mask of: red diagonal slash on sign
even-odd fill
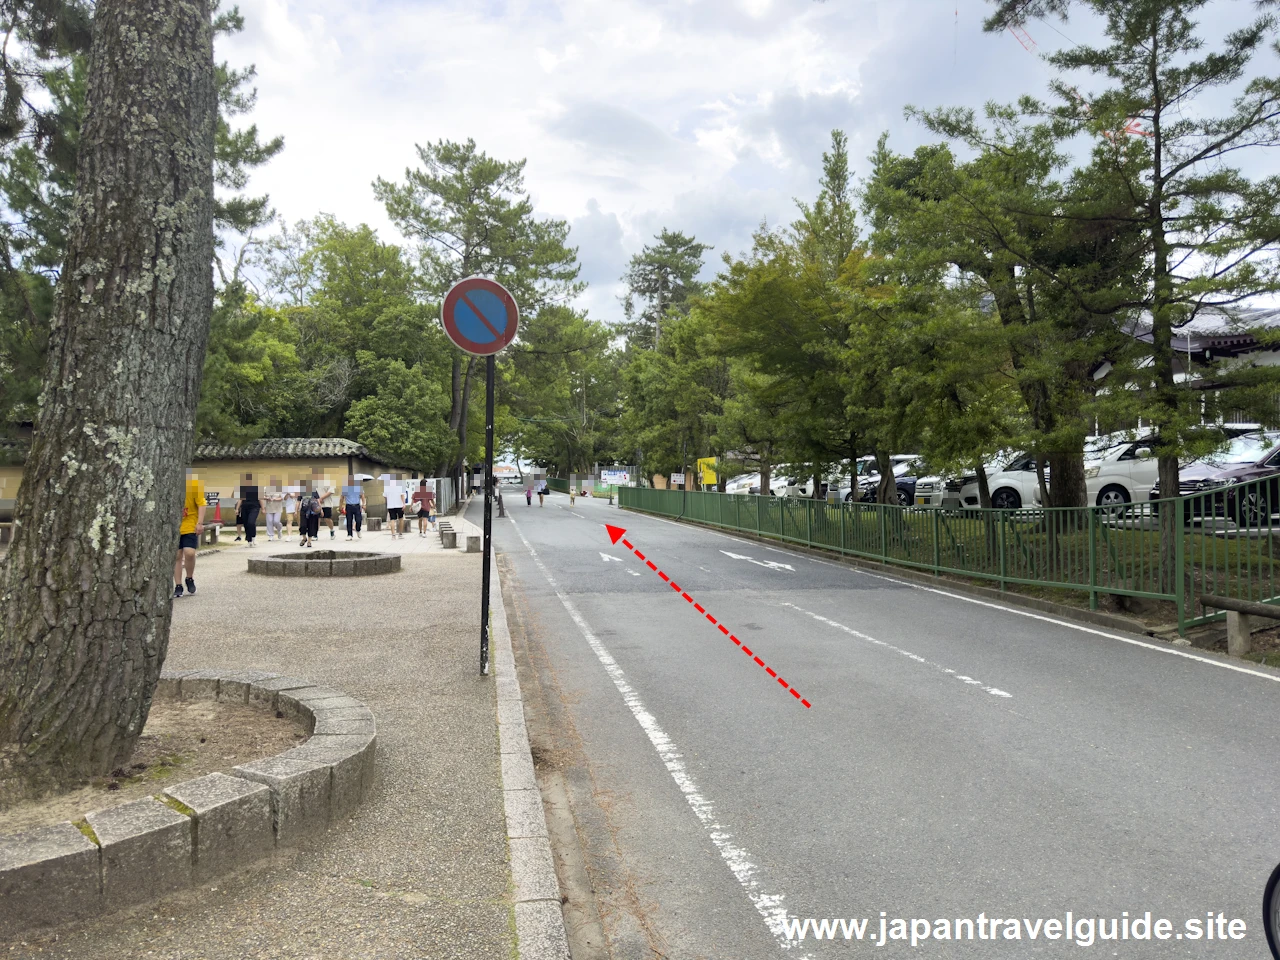
[[[811,703],[800,694],[760,657],[730,631],[685,591],[628,541],[623,538],[626,529],[606,524],[606,529],[613,544],[620,542],[652,571],[695,609],[700,614],[775,680],[806,708],[811,708]]]

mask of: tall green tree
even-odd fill
[[[128,758],[144,726],[166,654],[171,612],[169,577],[176,517],[181,513],[184,465],[190,462],[196,406],[213,298],[213,168],[217,110],[210,10],[205,0],[97,0],[77,161],[75,203],[53,323],[40,424],[27,459],[15,511],[13,544],[0,569],[0,799],[107,772]]]
[[[497,434],[504,448],[515,458],[548,468],[561,475],[589,472],[597,460],[611,458],[619,412],[618,358],[610,347],[611,331],[603,324],[563,305],[550,305],[525,319],[526,334],[506,351],[501,360],[502,393]]]
[[[34,420],[52,309],[52,295],[65,255],[86,91],[88,45],[95,6],[80,0],[3,0],[0,4],[0,28],[15,41],[0,60],[4,88],[0,95],[0,191],[5,213],[0,218],[0,433],[11,432],[19,425]],[[215,77],[220,112],[215,147],[215,222],[220,245],[233,233],[251,233],[270,219],[268,199],[243,195],[252,170],[271,160],[284,146],[280,137],[263,141],[256,126],[237,128],[234,119],[252,111],[256,98],[253,67],[236,70],[220,62]],[[241,32],[245,22],[236,7],[221,12],[214,3],[214,37]],[[225,284],[234,284],[237,278],[220,256],[217,262]]]
[[[1129,218],[1141,236],[1147,268],[1124,290],[1126,307],[1149,314],[1153,343],[1146,415],[1156,428],[1161,491],[1178,491],[1179,458],[1201,433],[1199,410],[1190,390],[1180,387],[1172,332],[1209,309],[1229,309],[1280,289],[1280,265],[1275,254],[1280,237],[1280,176],[1249,177],[1239,166],[1259,150],[1280,144],[1280,78],[1249,72],[1255,56],[1276,43],[1276,17],[1263,13],[1207,51],[1197,18],[1207,12],[1208,0],[1002,0],[986,25],[995,31],[1033,16],[1064,15],[1080,7],[1098,16],[1106,38],[1099,44],[1063,48],[1045,59],[1062,73],[1053,86],[1058,102],[1054,107],[1027,101],[1026,110],[1051,116],[1063,134],[1089,134],[1095,142],[1093,165],[1130,198]],[[1072,77],[1081,72],[1101,82],[1097,89],[1079,90]],[[1175,533],[1168,529],[1165,550],[1171,555]]]
[[[524,161],[505,162],[487,156],[470,138],[465,144],[441,140],[417,148],[421,167],[406,169],[403,182],[376,179],[373,190],[398,228],[414,244],[423,295],[438,302],[458,279],[480,274],[499,281],[511,292],[523,313],[535,313],[548,302],[568,300],[581,291],[576,249],[568,245],[569,228],[564,220],[537,217],[524,184]],[[476,358],[455,350],[452,358],[449,425],[458,437],[457,460],[450,466],[454,475],[460,474],[466,452],[473,379],[479,366]]]
[[[633,256],[622,279],[628,288],[622,299],[625,321],[623,329],[630,346],[637,349],[657,349],[661,340],[663,324],[673,311],[678,317],[687,313],[690,300],[703,289],[697,278],[703,266],[705,253],[712,248],[683,233],[664,228],[655,238],[656,243],[645,246],[640,253]]]

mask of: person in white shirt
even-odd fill
[[[282,517],[284,498],[284,491],[277,476],[272,476],[263,496],[265,508],[266,528],[268,541],[281,539]]]
[[[285,487],[283,504],[284,528],[284,539],[292,542],[292,533],[293,525],[298,508],[298,495],[301,490],[300,486],[291,484]]]
[[[390,531],[393,538],[402,537],[403,533],[402,527],[407,496],[407,492],[399,475],[392,476],[384,475],[383,479]]]
[[[313,473],[313,490],[319,493],[323,520],[327,524],[331,539],[335,536],[334,518],[339,508],[339,489],[316,468]]]

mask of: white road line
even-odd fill
[[[601,551],[600,554],[604,562],[614,561],[619,562],[625,562],[622,558],[613,556]]]
[[[713,803],[704,797],[684,764],[682,754],[645,706],[638,693],[629,683],[624,672],[572,602],[563,592],[513,518],[513,525],[533,560],[601,663],[723,859],[761,916],[780,947],[789,951],[794,944],[787,939],[785,927],[787,916],[783,894],[766,892],[762,887],[758,868],[745,850],[733,842],[733,834],[718,820]]]
[[[633,570],[629,569],[627,569],[627,573],[633,576],[638,577],[641,575],[637,572]]]
[[[975,685],[988,694],[1002,698],[1012,698],[1012,694],[993,686],[985,685],[981,681],[968,676],[959,674],[954,670],[882,640],[877,639],[812,611],[807,610],[789,602],[782,602],[781,606],[791,608],[816,620],[870,643],[884,648],[958,679],[968,685]]]
[[[1121,642],[1163,654],[1176,656],[1203,664],[1279,683],[1280,675],[1269,673],[1190,653],[1174,647],[1159,645],[1133,637],[1089,627],[1069,621],[994,602],[987,601],[889,576],[870,572],[864,569],[830,561],[820,560],[778,548],[767,547],[775,552],[853,573],[981,606],[1048,623],[1096,636]],[[735,542],[754,544],[758,541],[748,541],[704,527],[693,527]],[[646,514],[638,514],[649,518],[686,527],[693,526]]]
[[[745,560],[753,564],[772,569],[785,569],[795,573],[793,565],[771,561],[761,561],[748,556],[721,550],[721,553],[733,559]]]
[[[1162,646],[1132,637],[1088,627],[1067,621],[947,591],[889,577],[857,570],[864,575],[974,604],[1065,627],[1081,632],[1130,644],[1160,653],[1177,656],[1200,663],[1280,683],[1280,676],[1193,654],[1176,648]]]

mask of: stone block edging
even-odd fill
[[[520,691],[495,557],[491,567],[495,596],[491,608],[493,629],[490,656],[496,675],[497,713],[505,814],[514,891],[517,944],[520,960],[570,960],[560,892],[539,788],[536,781]]]
[[[252,574],[288,577],[347,577],[370,576],[398,572],[401,568],[401,555],[377,553],[325,550],[321,550],[311,554],[302,551],[258,557],[248,558],[248,572]]]
[[[374,773],[376,725],[372,712],[361,702],[332,689],[276,673],[227,669],[163,671],[156,694],[183,700],[210,699],[256,705],[302,718],[311,735],[305,743],[278,755],[167,787],[158,795],[87,813],[83,818],[0,837],[0,941],[39,928],[134,906],[243,868],[285,849],[302,845],[331,824],[349,816],[366,796]]]

